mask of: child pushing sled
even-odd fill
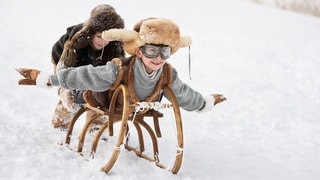
[[[162,95],[170,101],[173,100],[171,94],[164,90],[167,86],[171,89],[176,99],[178,106],[188,111],[203,112],[210,111],[216,105],[227,99],[221,94],[203,95],[181,81],[175,68],[170,65],[167,61],[179,48],[186,47],[191,45],[191,41],[190,37],[184,36],[180,36],[179,26],[170,20],[165,18],[148,18],[138,22],[134,27],[134,30],[116,29],[107,30],[102,33],[103,38],[109,41],[122,41],[126,52],[132,56],[125,58],[115,58],[104,65],[95,67],[91,65],[83,66],[75,68],[69,68],[61,70],[54,74],[47,73],[36,69],[22,68],[16,69],[24,78],[18,81],[19,85],[34,85],[39,87],[48,88],[56,86],[69,89],[87,90],[84,94],[84,98],[91,106],[108,108],[112,94],[121,84],[127,87],[129,103],[134,104],[140,102],[155,102],[160,100]],[[180,166],[172,172],[175,174],[180,167]],[[97,92],[101,92],[104,94],[92,93],[92,91]]]

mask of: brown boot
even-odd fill
[[[71,112],[69,111],[63,106],[61,101],[60,100],[56,106],[55,112],[54,112],[51,123],[54,128],[60,128],[64,129],[69,127],[68,126],[72,119],[76,113],[77,112]]]

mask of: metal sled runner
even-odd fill
[[[91,156],[94,157],[98,148],[99,142],[101,143],[101,139],[103,133],[108,134],[108,137],[113,137],[115,140],[112,146],[114,147],[109,147],[108,154],[108,159],[102,169],[106,173],[110,172],[118,158],[119,154],[124,149],[134,152],[139,157],[155,163],[155,165],[161,168],[168,169],[174,174],[178,173],[182,163],[183,153],[183,132],[182,121],[179,107],[175,96],[172,90],[167,86],[164,87],[164,91],[172,103],[166,104],[159,102],[140,102],[130,103],[127,86],[121,84],[115,90],[111,98],[109,108],[105,109],[91,106],[86,104],[76,113],[69,125],[66,136],[65,143],[70,145],[71,138],[74,128],[76,122],[82,114],[89,110],[93,110],[96,114],[91,118],[86,120],[86,122],[83,126],[79,136],[77,152],[81,153],[83,149],[85,140],[91,126],[98,117],[103,116],[108,116],[108,121],[100,126],[96,131],[92,139],[91,152]],[[170,167],[167,167],[160,162],[159,154],[158,138],[162,137],[159,123],[159,119],[164,118],[163,114],[157,111],[164,108],[173,108],[175,123],[174,135],[177,143],[173,153],[175,159]],[[144,135],[148,133],[150,137],[149,141],[152,146],[152,156],[145,153],[146,146]],[[129,133],[133,128],[137,137],[136,147],[128,142],[132,139],[130,139]],[[122,102],[122,107],[118,106],[119,97]],[[153,129],[150,123],[149,119],[153,119],[151,123],[153,123]],[[134,125],[129,127],[128,123],[133,124]]]

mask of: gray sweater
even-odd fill
[[[61,86],[62,88],[83,90],[102,91],[108,90],[112,85],[115,81],[117,77],[118,71],[116,64],[110,61],[104,66],[93,67],[92,65],[83,66],[75,68],[70,68],[59,71],[56,75],[52,75],[50,77],[52,85],[57,86]],[[200,93],[194,90],[189,86],[181,81],[175,68],[171,68],[173,69],[172,76],[172,83],[170,87],[173,91],[177,99],[179,106],[184,109],[188,111],[195,111],[200,109],[205,106],[205,101]],[[138,57],[134,65],[134,83],[135,91],[139,99],[144,99],[150,95],[156,87],[157,82],[159,79],[162,72],[162,68],[161,68],[150,76],[146,72],[143,65],[141,60]],[[164,96],[168,97],[165,93]]]

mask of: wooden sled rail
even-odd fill
[[[138,102],[131,104],[129,102],[129,97],[127,87],[124,85],[119,85],[114,92],[110,101],[109,109],[105,109],[97,107],[93,107],[87,104],[84,105],[74,116],[69,125],[65,140],[65,144],[70,144],[72,133],[76,122],[82,114],[89,110],[94,111],[95,115],[91,119],[87,119],[80,133],[77,152],[82,153],[85,138],[91,126],[96,119],[102,116],[108,116],[108,121],[100,126],[94,135],[91,147],[91,157],[94,157],[103,133],[106,132],[110,137],[113,136],[116,140],[113,146],[112,152],[107,152],[111,155],[104,166],[103,165],[102,171],[108,173],[112,168],[117,160],[123,146],[127,150],[134,152],[139,157],[155,163],[155,165],[161,168],[169,169],[174,174],[178,173],[182,164],[183,154],[183,148],[184,144],[183,139],[183,129],[180,111],[176,98],[172,90],[166,85],[163,90],[169,97],[171,101],[171,104],[166,104],[159,102]],[[165,118],[163,114],[159,110],[164,108],[172,108],[174,113],[175,120],[176,134],[177,143],[176,145],[175,158],[172,167],[167,167],[160,162],[159,157],[158,138],[162,138],[162,133],[160,129],[159,118]],[[129,145],[127,135],[129,131],[128,121],[132,122],[133,126],[136,130],[139,144],[138,149]],[[144,153],[145,149],[144,134],[149,134],[152,144],[153,156],[149,156]],[[118,110],[117,103],[119,96],[122,96],[122,104],[121,111]],[[153,119],[153,129],[145,120],[146,116]],[[119,122],[120,126],[115,135],[114,124]]]

